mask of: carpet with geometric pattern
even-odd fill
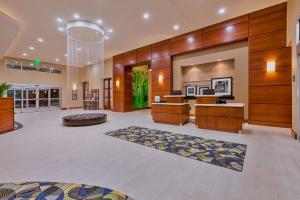
[[[0,184],[0,200],[54,200],[132,200],[128,196],[116,191],[109,189],[96,186],[93,186],[82,184],[66,183],[52,182],[26,182],[22,183],[6,183]]]

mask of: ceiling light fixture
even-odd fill
[[[174,30],[178,30],[180,28],[179,25],[174,25],[173,28]]]
[[[30,46],[29,48],[30,50],[34,50],[36,49],[32,46]]]
[[[66,54],[63,56],[68,57],[68,55]]]
[[[56,21],[60,23],[64,22],[63,21],[63,19],[58,17],[57,19],[56,17]]]
[[[101,19],[97,19],[97,23],[99,24],[103,24],[103,21]]]
[[[150,18],[150,14],[148,13],[144,13],[143,16],[144,19],[147,20]]]
[[[113,33],[115,31],[112,29],[108,29],[108,32]]]
[[[76,13],[73,15],[74,20],[75,19],[80,19],[80,15]]]
[[[189,37],[188,39],[188,43],[193,43],[194,41],[194,37]]]
[[[64,28],[62,27],[58,27],[58,30],[61,32],[65,31],[64,30]]]
[[[26,53],[22,53],[22,55],[26,57],[27,56],[29,55]]]
[[[104,37],[105,40],[109,40],[110,39],[109,36],[104,36]]]
[[[40,38],[38,38],[37,41],[42,43],[43,41],[44,43],[44,39]]]
[[[223,7],[219,9],[218,12],[221,16],[222,15],[226,13],[226,8]]]

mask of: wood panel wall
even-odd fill
[[[152,68],[152,100],[157,96],[163,96],[171,93],[173,88],[172,61],[174,56],[235,42],[249,40],[249,96],[250,100],[249,111],[249,117],[250,123],[284,127],[291,127],[291,51],[289,47],[286,47],[287,21],[287,4],[283,3],[278,5],[239,17],[181,35],[153,44],[130,51],[113,57],[114,66],[113,73],[114,94],[113,101],[113,110],[119,112],[124,112],[131,111],[131,80],[130,75],[132,65],[150,63],[150,68]],[[266,62],[270,59],[276,59],[276,72],[272,74],[266,73]],[[163,82],[159,83],[158,78],[161,74],[163,77]],[[116,87],[116,80],[120,80],[120,88]],[[265,110],[261,112],[260,108]]]
[[[287,9],[286,4],[281,4],[276,6],[249,14],[249,104],[249,124],[268,125],[282,127],[291,127],[292,119],[292,90],[291,86],[292,82],[291,77],[291,47],[286,47],[287,29]],[[266,66],[268,61],[276,61],[276,67],[275,72],[267,72]]]

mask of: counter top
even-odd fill
[[[166,95],[163,97],[170,98],[174,98],[183,97],[187,97],[184,95]]]
[[[195,95],[195,97],[220,97],[220,95]]]
[[[244,103],[229,103],[225,104],[196,104],[193,106],[204,106],[219,107],[243,107],[245,106]]]
[[[189,105],[189,103],[152,103],[152,105],[169,105],[178,106],[185,105]]]

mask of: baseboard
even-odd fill
[[[297,140],[297,135],[296,130],[295,132],[292,128],[291,133],[292,137],[296,140]]]
[[[253,120],[248,120],[248,123],[251,124],[255,125],[268,126],[274,127],[287,128],[292,128],[292,124],[283,123],[275,122],[258,121]]]

